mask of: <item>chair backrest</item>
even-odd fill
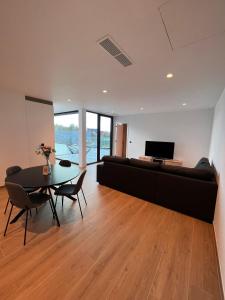
[[[60,166],[66,167],[70,167],[71,166],[71,162],[68,160],[61,160],[59,163]]]
[[[29,198],[29,197],[23,188],[23,187],[17,184],[9,182],[5,182],[7,183],[5,184],[9,195],[10,202],[15,206],[19,208],[30,208],[32,207],[32,203]]]
[[[22,170],[23,169],[19,166],[12,166],[6,169],[6,176],[10,176]]]
[[[80,189],[81,189],[85,175],[87,171],[85,169],[80,175],[76,185],[77,189],[78,192]]]

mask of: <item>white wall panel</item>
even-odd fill
[[[213,109],[206,109],[202,110],[188,111],[180,112],[176,112],[145,114],[144,113],[135,115],[123,116],[115,118],[115,123],[127,123],[128,131],[127,156],[137,158],[141,155],[144,155],[145,149],[145,141],[148,140],[175,142],[175,151],[174,158],[182,160],[185,166],[193,167],[200,158],[204,156],[208,157],[213,117]]]
[[[53,107],[54,106],[30,101],[26,101],[26,112],[27,124],[28,146],[29,164],[32,166],[45,164],[45,159],[42,155],[38,155],[35,153],[36,147],[42,143],[54,147],[54,114]],[[54,156],[52,153],[51,158],[51,162],[54,162]]]
[[[225,287],[225,89],[215,109],[214,121],[213,126],[211,145],[210,154],[210,158],[215,167],[217,171],[218,182],[219,186],[218,190],[216,206],[214,221],[214,227],[216,238],[218,254],[220,265],[221,275],[222,279],[223,287]]]
[[[13,165],[19,165],[24,168],[26,167],[45,163],[44,158],[36,155],[35,150],[36,146],[42,142],[54,146],[54,121],[53,106],[33,102],[25,101],[25,96],[21,93],[0,89],[0,186],[4,185],[5,173],[6,168]]]

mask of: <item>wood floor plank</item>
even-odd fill
[[[201,300],[199,299],[206,300],[214,300],[218,299],[217,297],[212,295],[213,294],[210,294],[204,290],[201,289],[195,286],[190,286],[189,289],[189,293],[188,300]]]
[[[181,215],[177,215],[175,221],[171,223],[170,231],[167,237],[167,243],[158,269],[153,283],[149,291],[149,295],[151,295],[158,299],[175,299],[186,300],[188,296],[189,272],[189,268],[191,256],[192,237],[193,231],[193,223],[191,218],[185,217]]]
[[[139,230],[144,228],[146,223],[146,218],[144,214],[146,208],[143,206],[136,212],[134,216],[130,218],[125,226],[121,228],[115,238],[115,242],[113,239],[111,241],[97,261],[93,267],[82,280],[78,285],[71,289],[69,293],[65,295],[65,299],[74,299],[75,295],[79,299],[98,299],[102,297],[102,299],[106,299],[110,286],[114,283],[116,274],[126,261],[129,252],[131,255],[140,237],[140,232]],[[129,240],[124,238],[129,234]],[[136,224],[135,228],[132,224]],[[139,220],[141,215],[143,217]]]
[[[46,294],[47,294],[46,290],[48,290],[50,285],[61,281],[60,278],[62,274],[65,281],[70,281],[70,285],[76,284],[82,275],[82,272],[76,278],[75,274],[70,276],[70,272],[67,272],[67,268],[69,264],[75,264],[72,262],[81,261],[85,259],[85,255],[83,258],[83,253],[91,259],[91,253],[97,250],[99,246],[99,241],[101,245],[106,245],[111,238],[116,228],[111,227],[110,223],[111,218],[118,218],[122,220],[129,210],[134,212],[138,208],[138,204],[135,200],[133,207],[127,202],[124,208],[126,208],[123,211],[119,205],[117,205],[118,212],[113,216],[113,213],[108,219],[106,218],[102,219],[102,222],[99,222],[98,226],[90,226],[81,231],[79,235],[74,236],[70,236],[67,240],[64,247],[62,247],[63,251],[66,251],[68,259],[67,258],[68,264],[65,263],[66,259],[58,260],[57,268],[54,268],[52,272],[49,272],[48,277],[48,281],[42,279],[40,274],[39,283],[36,287],[32,287],[31,295],[28,296],[31,298],[37,297],[43,298],[42,290]],[[58,286],[57,286],[54,293],[54,299],[61,299],[64,297],[66,290],[64,289],[58,290]],[[26,294],[30,294],[30,291],[26,289]],[[96,239],[97,235],[101,240]],[[39,272],[35,272],[36,276]],[[55,260],[55,255],[52,259]],[[25,297],[23,293],[22,298]],[[73,258],[75,254],[76,258]],[[52,288],[51,290],[50,290],[52,295]]]
[[[217,259],[214,246],[213,239],[214,232],[211,224],[207,224],[203,222],[194,220],[193,244],[192,253],[191,264],[190,285],[195,287],[199,290],[210,294],[217,299],[221,299],[220,288],[218,277],[218,272]]]

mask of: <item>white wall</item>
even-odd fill
[[[216,207],[214,221],[214,227],[216,238],[218,254],[220,264],[221,274],[224,289],[225,291],[225,89],[215,109],[214,119],[213,126],[211,143],[210,154],[210,159],[214,165],[217,171],[218,175],[218,179],[219,187],[218,191]]]
[[[193,167],[200,158],[204,156],[208,157],[213,117],[213,109],[206,109],[202,110],[160,113],[129,115],[115,118],[115,123],[128,123],[128,133],[127,156],[137,158],[141,155],[144,155],[145,147],[145,141],[147,140],[168,141],[175,142],[175,151],[174,158],[183,160],[185,166]]]
[[[35,105],[35,110],[33,104],[29,104],[25,99],[25,94],[0,89],[0,186],[4,185],[5,173],[6,168],[13,165],[19,165],[23,168],[37,164],[37,157],[34,151],[36,146],[43,141],[50,145],[54,140],[53,111],[52,106],[50,110],[48,105],[40,104]],[[43,158],[39,158],[39,164],[43,164],[44,162]]]
[[[19,165],[22,167],[28,166],[28,151],[27,144],[26,123],[25,104],[24,95],[16,93],[0,90],[0,153],[0,186],[4,184],[5,172],[6,168],[11,165]]]
[[[28,148],[29,162],[30,166],[41,165],[45,163],[44,157],[40,155],[36,155],[35,150],[39,144],[44,143],[50,146],[54,147],[54,116],[53,105],[48,105],[29,101],[25,101],[26,103],[26,127],[28,143]],[[51,162],[54,163],[54,155],[51,155]]]

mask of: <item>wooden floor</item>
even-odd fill
[[[215,300],[222,299],[219,280],[213,228],[211,225],[99,185],[95,181],[95,172],[96,166],[90,166],[88,171],[84,187],[88,203],[87,207],[83,204],[84,220],[81,219],[78,206],[66,198],[63,210],[60,201],[57,205],[57,209],[61,223],[61,228],[57,227],[53,221],[49,205],[44,205],[35,216],[35,210],[28,229],[27,246],[23,246],[24,217],[14,225],[10,225],[7,236],[3,237],[3,229],[7,218],[3,213],[7,197],[5,189],[0,189],[0,300],[23,299],[59,300],[66,299],[86,299],[90,300],[115,299],[138,299],[167,300],[172,299]]]

